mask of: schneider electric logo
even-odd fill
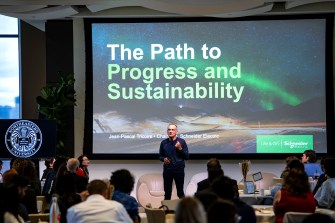
[[[40,148],[42,144],[42,134],[38,126],[34,123],[30,121],[26,120],[21,120],[13,123],[7,130],[5,136],[5,143],[8,150],[11,154],[17,157],[24,158],[30,157],[36,153]]]
[[[287,141],[282,142],[284,143],[284,146],[288,146],[292,149],[308,148],[308,142],[302,142],[304,141],[297,142]]]

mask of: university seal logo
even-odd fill
[[[42,144],[42,134],[38,126],[34,123],[30,121],[26,120],[21,120],[13,123],[7,130],[5,136],[5,140],[6,146],[9,152],[13,155],[17,157],[24,158],[30,157],[36,153],[40,148]]]

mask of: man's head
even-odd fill
[[[67,170],[70,172],[75,173],[77,170],[79,166],[79,160],[75,158],[70,158],[67,162]]]
[[[221,167],[220,162],[219,160],[215,158],[211,158],[207,163],[207,167],[208,177],[209,182],[212,182],[216,177],[224,175],[224,172],[222,168]]]
[[[2,170],[3,162],[4,161],[0,160],[0,172]]]
[[[90,182],[87,187],[87,190],[90,195],[99,194],[105,197],[107,196],[107,186],[105,182],[101,180],[94,180]]]
[[[317,157],[315,151],[313,150],[305,150],[302,156],[302,162],[305,163],[315,163],[317,161]]]
[[[174,140],[176,137],[178,133],[177,125],[175,124],[169,124],[167,129],[167,133],[169,138]]]

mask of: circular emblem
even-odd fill
[[[17,157],[24,158],[30,157],[36,153],[40,148],[42,144],[42,134],[38,126],[34,123],[30,121],[26,120],[15,121],[6,131],[5,140],[6,146],[9,152],[13,155]]]

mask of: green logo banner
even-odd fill
[[[306,150],[313,150],[313,135],[260,135],[256,137],[257,151],[257,153],[302,153]]]

